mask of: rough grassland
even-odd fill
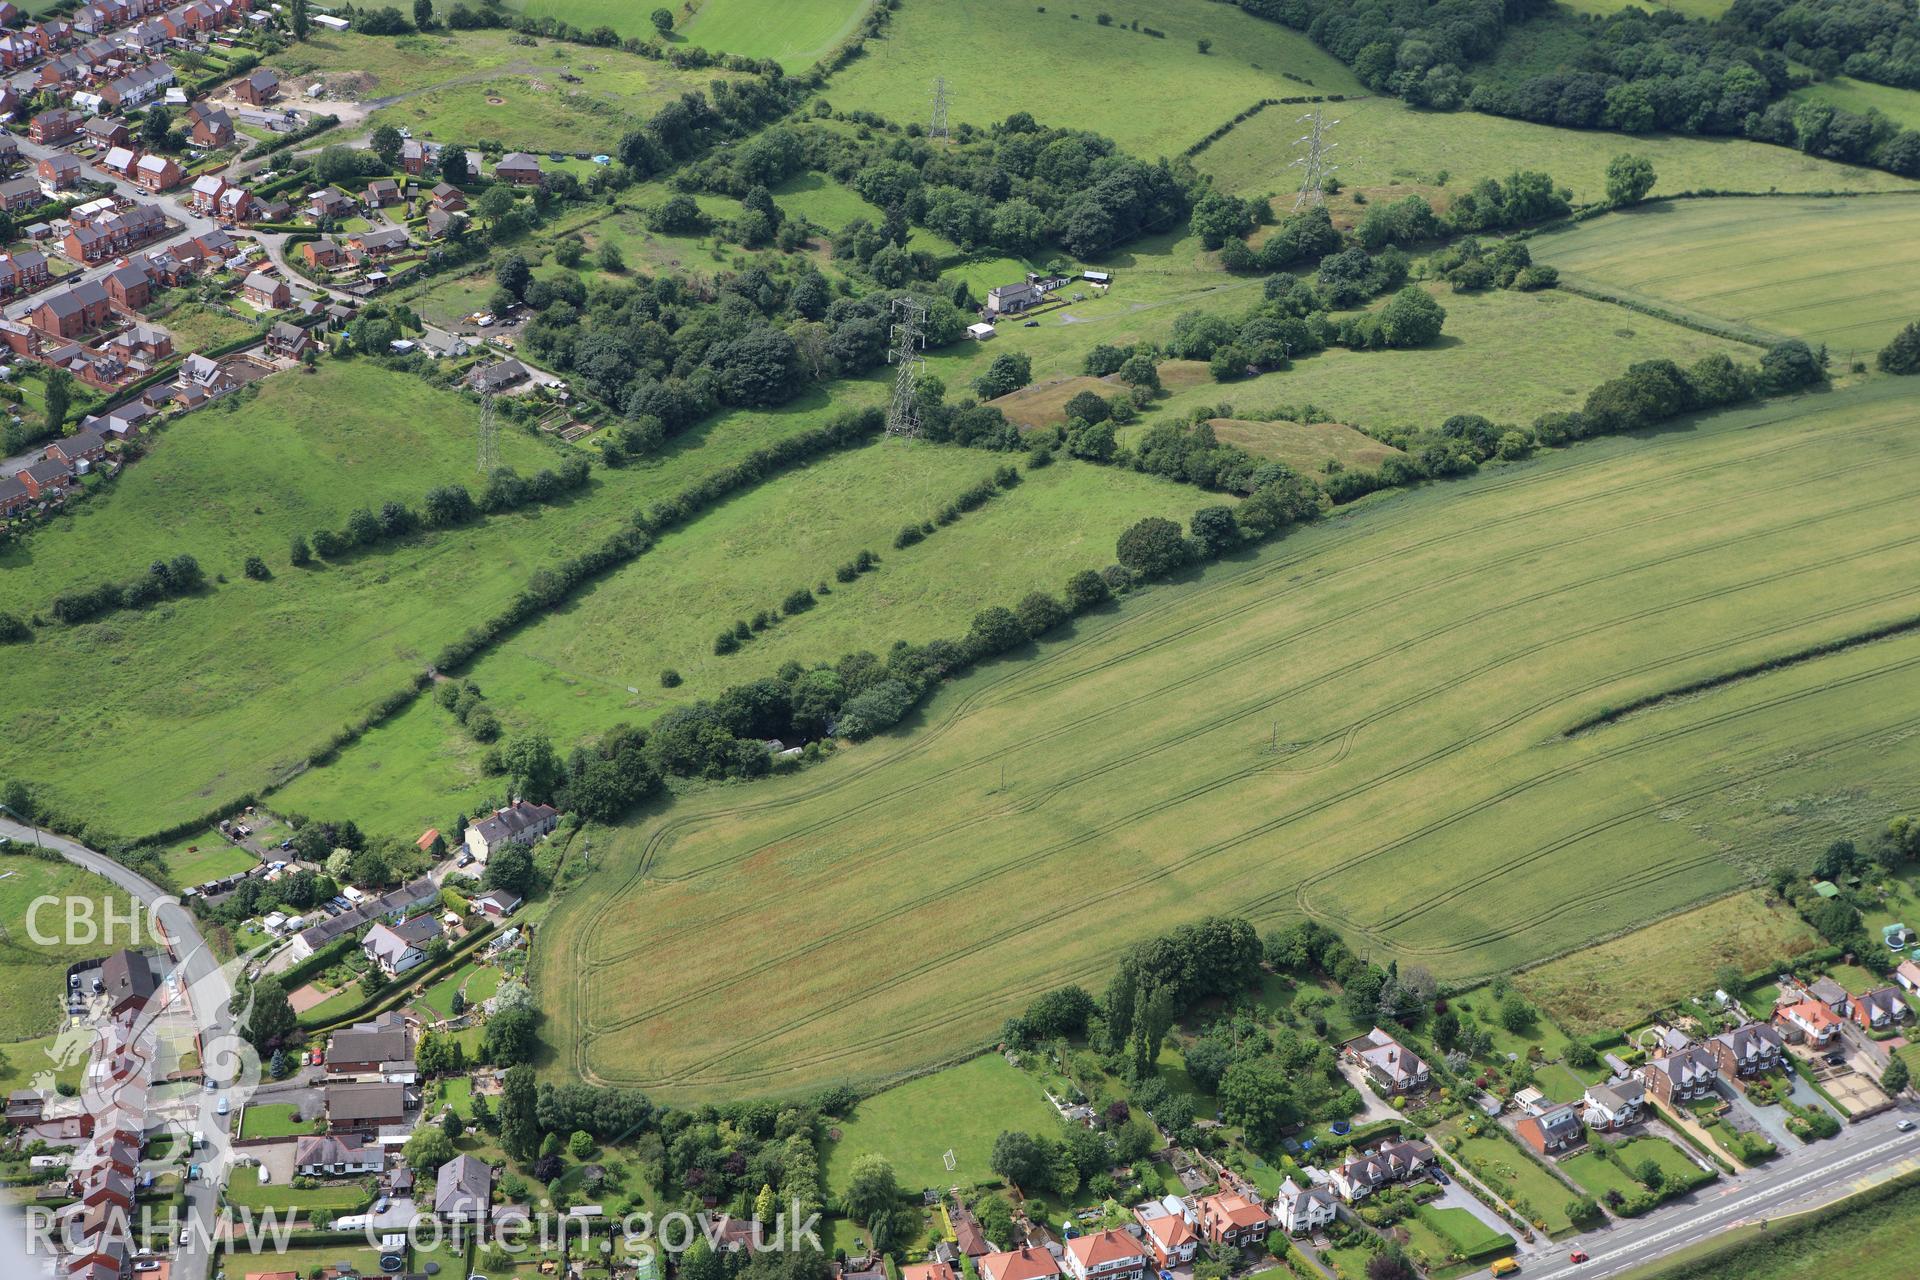
[[[309,752],[400,685],[473,620],[496,613],[538,569],[603,538],[641,506],[814,421],[805,413],[724,416],[681,438],[652,466],[596,472],[593,486],[570,500],[407,541],[323,567],[295,571],[285,558],[289,533],[342,524],[351,507],[399,495],[414,503],[434,483],[472,480],[473,404],[413,377],[354,363],[327,364],[319,374],[277,376],[233,415],[216,408],[181,421],[105,500],[87,503],[85,514],[37,534],[0,563],[0,610],[42,612],[54,593],[73,582],[138,572],[158,554],[195,553],[207,574],[229,576],[200,595],[75,626],[50,625],[6,654],[12,695],[0,734],[0,773],[42,785],[55,806],[129,835],[156,830],[296,771]],[[515,430],[502,433],[503,459],[529,465],[553,457],[546,446]],[[256,583],[239,575],[241,557],[256,550],[267,558],[276,577]],[[111,766],[114,786],[90,782]],[[378,459],[398,459],[384,475]]]
[[[855,31],[871,0],[785,0],[770,6],[762,0],[707,0],[678,31],[690,44],[756,58],[773,58],[790,71],[805,69]]]
[[[1830,346],[1836,356],[1869,355],[1916,315],[1914,299],[1920,288],[1920,198],[1890,197],[1849,199],[1713,199],[1663,203],[1614,214],[1532,240],[1535,259],[1555,265],[1570,276],[1744,324]]]
[[[1359,352],[1336,347],[1297,361],[1290,369],[1227,383],[1207,382],[1173,394],[1157,412],[1179,414],[1195,406],[1229,404],[1235,418],[1282,416],[1292,407],[1312,405],[1331,417],[1372,427],[1400,424],[1435,425],[1454,413],[1475,412],[1503,422],[1525,422],[1546,411],[1578,408],[1594,386],[1640,359],[1669,358],[1684,364],[1716,351],[1750,363],[1761,353],[1753,347],[1718,338],[1657,318],[1563,292],[1454,294],[1444,286],[1426,285],[1448,313],[1442,338],[1428,347],[1395,352]]]
[[[84,899],[92,904],[94,924],[104,929],[104,912],[110,904],[116,916],[116,945],[132,944],[124,918],[131,909],[130,901],[102,879],[62,861],[9,852],[0,858],[0,987],[8,996],[0,1005],[0,1045],[50,1033],[62,1024],[66,966],[110,951],[100,937],[66,940],[67,901]],[[32,922],[42,937],[61,939],[49,946],[36,942],[29,930],[29,912],[42,896],[58,899],[58,904],[40,909]],[[19,1064],[27,1072],[54,1067],[42,1056]]]
[[[1867,191],[1920,189],[1920,183],[1886,173],[1817,159],[1787,148],[1743,140],[1631,135],[1557,128],[1471,112],[1439,113],[1414,111],[1395,99],[1377,98],[1339,104],[1340,179],[1349,185],[1370,186],[1402,181],[1433,182],[1444,169],[1449,187],[1462,188],[1486,176],[1502,177],[1519,167],[1546,171],[1583,201],[1604,198],[1606,166],[1613,156],[1628,150],[1651,158],[1659,176],[1654,193],[1707,189],[1755,191]],[[1194,159],[1197,167],[1228,189],[1245,195],[1293,191],[1299,180],[1288,168],[1299,131],[1294,112],[1276,106],[1243,123]]]
[[[470,673],[508,727],[546,733],[562,744],[622,721],[646,723],[665,710],[774,672],[784,661],[831,661],[851,650],[964,633],[973,614],[988,604],[1011,604],[1035,588],[1057,592],[1072,571],[1110,564],[1117,534],[1146,514],[1184,520],[1203,497],[1191,489],[1128,472],[1069,463],[1024,474],[1020,485],[906,550],[892,548],[893,535],[906,523],[929,519],[952,498],[1012,459],[975,450],[885,442],[820,462],[737,497],[662,542],[653,552],[483,658]],[[283,794],[284,803],[298,811],[329,812],[349,804],[367,830],[408,837],[484,806],[499,784],[479,769],[481,752],[441,708],[422,704],[345,752],[334,766],[306,774]],[[832,589],[811,609],[773,625],[727,657],[712,654],[712,639],[724,626],[778,606],[790,591],[825,579]],[[833,581],[834,569],[864,549],[877,553],[880,567],[846,584]],[[658,674],[669,666],[682,673],[681,687],[662,689]]]
[[[1862,114],[1875,109],[1904,128],[1920,128],[1920,92],[1859,80],[1844,76],[1838,77],[1797,90],[1791,95],[1796,101],[1820,103]]]
[[[878,1153],[890,1160],[903,1189],[965,1185],[994,1177],[988,1163],[995,1138],[1004,1130],[1051,1133],[1059,1120],[1035,1079],[1011,1066],[998,1054],[988,1054],[901,1085],[861,1101],[852,1120],[842,1126],[842,1138],[829,1149],[824,1170],[829,1187],[843,1190],[846,1173],[860,1156]],[[948,1171],[942,1156],[950,1148],[956,1155],[956,1169]]]
[[[663,1099],[797,1092],[831,1078],[873,1083],[977,1044],[1036,992],[1069,980],[1097,983],[1127,941],[1209,911],[1241,912],[1266,925],[1309,914],[1378,955],[1426,964],[1447,981],[1502,971],[1733,888],[1851,827],[1912,803],[1920,737],[1906,688],[1920,664],[1920,641],[1889,639],[1569,739],[1559,731],[1599,707],[1914,612],[1920,536],[1898,520],[1920,439],[1911,398],[1882,382],[1583,447],[1389,499],[1093,617],[1034,655],[999,661],[943,693],[910,725],[797,776],[711,794],[594,838],[603,865],[556,908],[535,966],[564,1072],[645,1088]]]
[[[1030,0],[904,0],[884,38],[867,41],[865,54],[832,78],[822,93],[838,110],[871,110],[903,123],[928,119],[932,81],[943,74],[950,85],[949,120],[985,126],[1023,109],[1046,125],[1094,130],[1147,159],[1174,154],[1262,98],[1363,91],[1351,73],[1301,34],[1227,6],[1176,0],[1146,0],[1113,9],[1115,24],[1104,28],[1094,21],[1098,6],[1037,5]],[[1135,20],[1167,33],[1157,39],[1121,25]],[[1209,55],[1196,50],[1200,37],[1214,41]]]
[[[1650,1012],[1712,989],[1717,968],[1731,963],[1747,973],[1786,962],[1820,944],[1817,936],[1790,910],[1770,901],[1762,891],[1752,890],[1673,916],[1620,937],[1515,975],[1514,984],[1578,1035],[1589,1036],[1635,1024]]]
[[[400,98],[373,115],[366,124],[408,126],[419,135],[471,143],[482,140],[538,150],[603,150],[664,102],[737,74],[716,68],[682,71],[665,64],[618,51],[546,41],[530,46],[511,44],[505,31],[476,31],[384,38],[329,32],[292,46],[269,62],[292,82],[353,74],[360,100]],[[560,79],[563,73],[580,77],[578,85]]]
[[[1389,457],[1399,455],[1401,451],[1339,423],[1260,422],[1217,418],[1210,422],[1220,443],[1235,444],[1259,456],[1277,459],[1309,474],[1323,472],[1330,460],[1346,468],[1375,469]]]

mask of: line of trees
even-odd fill
[[[169,560],[155,560],[144,575],[117,582],[102,582],[91,587],[70,589],[55,596],[50,611],[54,619],[67,624],[76,624],[116,610],[140,608],[161,600],[196,593],[205,587],[205,576],[196,559],[190,554],[180,554]]]
[[[296,566],[309,563],[313,554],[329,560],[404,537],[422,528],[447,528],[469,523],[483,514],[499,514],[537,503],[548,503],[585,488],[590,478],[590,464],[584,456],[572,453],[555,468],[544,468],[530,477],[521,477],[512,467],[497,467],[490,475],[478,499],[462,484],[436,486],[425,493],[419,512],[397,500],[385,502],[377,512],[368,507],[354,510],[340,530],[316,529],[309,542],[296,536],[290,547],[290,558]]]

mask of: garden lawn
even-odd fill
[[[260,326],[256,321],[200,301],[182,301],[155,316],[155,322],[172,335],[175,352],[182,355],[233,342],[257,332]]]
[[[1610,1191],[1619,1191],[1623,1196],[1632,1197],[1646,1190],[1637,1180],[1595,1151],[1590,1150],[1561,1160],[1560,1167],[1593,1197],[1602,1198]]]
[[[1116,22],[1104,27],[1096,22],[1097,9],[1017,0],[968,0],[964,4],[908,0],[897,9],[883,38],[867,41],[864,55],[832,77],[822,93],[838,110],[870,110],[903,123],[926,120],[933,79],[944,74],[949,86],[949,120],[986,126],[1024,109],[1045,125],[1095,130],[1146,159],[1171,156],[1264,97],[1362,91],[1353,74],[1299,33],[1226,6],[1147,0],[1112,10]],[[1004,89],[1009,68],[1016,68],[1014,89]],[[1212,40],[1210,53],[1197,51],[1202,38]],[[1146,34],[1149,27],[1165,32],[1164,39]],[[1272,114],[1298,115],[1281,107]]]
[[[1569,1103],[1580,1101],[1588,1084],[1561,1062],[1551,1062],[1536,1068],[1534,1072],[1534,1084],[1550,1099],[1556,1102]]]
[[[829,1188],[843,1188],[849,1170],[860,1156],[872,1153],[888,1158],[903,1189],[965,1185],[994,1178],[988,1162],[994,1140],[1005,1129],[1051,1134],[1059,1125],[1058,1115],[1046,1100],[1037,1082],[995,1054],[988,1054],[864,1098],[827,1152],[824,1171]],[[956,1154],[956,1169],[948,1171],[942,1157],[950,1149]]]
[[[1518,168],[1545,171],[1583,203],[1604,199],[1606,165],[1623,151],[1644,155],[1653,162],[1658,177],[1653,194],[1693,190],[1807,192],[1920,190],[1920,182],[1880,171],[1820,160],[1791,148],[1740,139],[1669,136],[1631,136],[1594,130],[1570,130],[1471,112],[1420,112],[1391,97],[1378,97],[1338,104],[1341,182],[1363,188],[1403,182],[1431,183],[1462,191],[1483,177],[1503,178]],[[1197,167],[1234,193],[1249,195],[1288,193],[1282,209],[1290,208],[1298,177],[1288,167],[1295,154],[1298,109],[1274,107],[1243,123],[1194,159]]]
[[[220,1256],[229,1277],[237,1277],[273,1273],[290,1273],[303,1278],[318,1269],[342,1262],[349,1264],[358,1276],[381,1276],[378,1250],[360,1245],[336,1243],[317,1245],[302,1244],[297,1236],[286,1250],[255,1253],[228,1251]],[[242,1234],[237,1223],[235,1235]]]
[[[1790,966],[1794,958],[1819,945],[1819,938],[1791,909],[1770,901],[1762,890],[1746,890],[1700,907],[1674,914],[1619,937],[1514,975],[1514,986],[1582,1037],[1622,1030],[1661,1008],[1713,990],[1716,969],[1731,963],[1747,974]]]
[[[272,1138],[305,1135],[313,1131],[312,1123],[299,1118],[299,1108],[292,1104],[249,1104],[244,1114],[240,1136],[244,1139]]]
[[[461,990],[467,978],[478,971],[476,967],[469,963],[461,966],[448,975],[429,986],[424,993],[414,997],[413,1003],[417,1006],[423,1005],[432,1010],[442,1019],[448,1019],[454,1016],[451,1003],[455,993]]]
[[[1675,1145],[1662,1137],[1638,1137],[1629,1139],[1620,1145],[1619,1152],[1629,1168],[1651,1158],[1666,1177],[1667,1195],[1675,1194],[1675,1188],[1686,1188],[1714,1180],[1715,1175],[1702,1169]]]
[[[1464,1138],[1456,1158],[1464,1157],[1472,1171],[1516,1208],[1523,1210],[1529,1219],[1541,1224],[1549,1235],[1558,1235],[1571,1229],[1572,1223],[1564,1208],[1572,1196],[1568,1188],[1514,1143],[1499,1135]]]
[[[1533,259],[1558,267],[1566,280],[1592,283],[1626,296],[1829,346],[1837,360],[1868,359],[1914,316],[1911,299],[1920,287],[1920,199],[1888,196],[1850,199],[1728,198],[1651,205],[1615,213],[1532,239]]]
[[[1451,1251],[1467,1258],[1480,1257],[1513,1241],[1509,1233],[1493,1230],[1466,1208],[1440,1208],[1430,1205],[1421,1205],[1417,1211],[1417,1220],[1431,1228],[1449,1246]],[[1443,1253],[1436,1262],[1443,1261],[1447,1255]]]
[[[374,1196],[359,1182],[324,1184],[305,1191],[278,1183],[261,1183],[249,1168],[235,1169],[227,1184],[226,1197],[230,1204],[252,1209],[330,1210],[337,1213],[356,1211],[371,1203]]]

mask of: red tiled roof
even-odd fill
[[[1059,1274],[1059,1267],[1052,1255],[1044,1249],[1037,1249],[1029,1246],[1016,1251],[988,1254],[978,1260],[977,1266],[985,1280],[1049,1280]]]
[[[1122,1230],[1112,1229],[1078,1237],[1067,1242],[1066,1249],[1083,1267],[1089,1269],[1124,1259],[1146,1259],[1146,1249],[1130,1234]]]

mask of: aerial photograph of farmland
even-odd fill
[[[1887,1280],[1920,1272],[1920,0],[20,0],[0,17],[0,1275],[40,1280],[1187,1280]]]

